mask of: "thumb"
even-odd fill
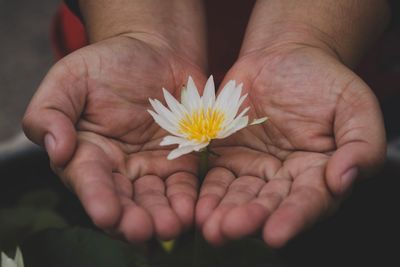
[[[42,82],[38,90],[32,99],[26,111],[22,121],[23,129],[27,137],[35,143],[44,147],[48,153],[51,163],[60,168],[69,161],[75,151],[76,143],[76,134],[75,125],[84,107],[86,90],[85,83],[83,80],[85,76],[78,73],[72,73],[63,60],[58,63],[51,69]],[[82,68],[74,68],[74,72],[81,71]]]
[[[384,162],[386,153],[386,141],[382,115],[376,98],[366,85],[361,84],[363,88],[353,88],[344,93],[341,101],[338,105],[335,118],[334,127],[337,149],[333,154],[327,165],[326,172],[327,183],[332,193],[338,195],[343,195],[350,189],[355,180],[359,177],[367,177],[372,175],[380,166]]]

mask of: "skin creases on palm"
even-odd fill
[[[166,88],[175,96],[179,96],[182,86],[186,81],[189,74],[197,78],[198,82],[204,82],[205,78],[200,69],[178,57],[164,57],[157,51],[143,42],[123,37],[117,37],[88,46],[78,51],[61,61],[60,65],[74,74],[68,77],[74,77],[61,84],[76,83],[67,87],[72,109],[71,113],[81,113],[75,123],[78,142],[74,154],[64,167],[55,167],[56,171],[65,183],[69,185],[78,196],[89,215],[98,226],[132,241],[146,240],[153,234],[163,239],[173,238],[184,229],[192,225],[195,201],[197,197],[197,158],[191,154],[173,161],[167,161],[168,148],[160,148],[159,143],[166,134],[155,123],[147,111],[150,107],[149,98],[162,99],[162,87]]]
[[[211,157],[211,168],[202,186],[197,207],[197,223],[202,226],[204,235],[210,242],[218,244],[230,239],[236,239],[262,230],[264,239],[272,246],[279,247],[319,219],[329,214],[336,209],[343,197],[332,189],[326,179],[327,166],[338,148],[352,142],[354,138],[361,140],[366,137],[362,133],[371,121],[366,121],[362,112],[371,109],[372,119],[379,120],[379,109],[376,104],[376,100],[370,89],[354,74],[330,55],[313,48],[300,47],[292,50],[269,54],[257,52],[242,57],[227,74],[225,80],[234,79],[244,83],[244,93],[250,94],[242,106],[251,106],[250,118],[268,116],[269,120],[262,125],[250,126],[227,139],[214,142],[212,148],[220,157]],[[339,169],[339,165],[336,159],[335,168]]]

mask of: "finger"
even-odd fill
[[[213,148],[217,154],[223,155],[224,156],[214,158],[210,165],[215,166],[224,166],[230,170],[238,176],[242,176],[246,175],[258,177],[262,179],[267,180],[276,175],[277,171],[281,168],[282,164],[281,160],[270,154],[265,153],[242,146],[237,146],[237,140],[232,138],[228,139],[223,139],[224,146]],[[217,144],[217,139],[214,144]]]
[[[122,211],[122,216],[118,226],[117,231],[121,237],[121,234],[124,238],[126,240],[133,243],[140,243],[148,240],[152,237],[154,230],[154,226],[150,214],[145,210],[141,207],[137,205],[133,202],[131,198],[127,198],[126,196],[122,196],[120,199],[123,208]]]
[[[167,177],[179,171],[183,171],[187,172],[196,173],[198,168],[197,159],[196,155],[192,154],[183,155],[181,158],[172,161],[167,159],[167,156],[169,152],[168,150],[158,151],[148,151],[135,153],[129,156],[127,160],[127,172],[129,176],[133,181],[148,174],[153,174],[160,177]]]
[[[79,73],[83,67],[72,68],[76,71],[75,75],[68,71],[64,60],[56,64],[49,72],[39,87],[39,88],[29,105],[22,121],[24,131],[28,138],[37,144],[45,147],[53,164],[60,167],[66,164],[71,157],[75,149],[76,143],[76,133],[74,125],[79,117],[85,103],[86,87],[83,76]]]
[[[152,219],[156,235],[163,240],[170,240],[179,235],[182,230],[182,224],[177,215],[170,205],[166,194],[166,190],[164,182],[161,178],[153,175],[146,175],[134,181],[133,185],[134,191],[133,193],[134,197],[134,201],[150,214]]]
[[[264,226],[263,233],[264,240],[272,247],[281,247],[302,231],[312,225],[319,219],[325,216],[334,210],[338,203],[332,198],[323,178],[323,168],[314,168],[303,173],[296,177],[293,183],[288,196],[271,215]]]
[[[358,175],[369,176],[382,164],[385,158],[386,141],[382,116],[380,110],[377,100],[371,91],[360,81],[350,85],[343,95],[342,100],[339,104],[336,114],[335,121],[335,135],[337,146],[337,150],[332,156],[328,163],[326,170],[327,183],[332,192],[339,195],[345,193],[351,186]]]
[[[262,190],[259,193],[256,198],[247,203],[236,207],[227,213],[222,222],[222,227],[221,227],[224,237],[235,240],[256,233],[265,223],[267,219],[278,207],[283,200],[289,193],[291,184],[292,182],[288,179],[273,179],[263,186]]]
[[[105,154],[101,149],[94,145],[89,143],[81,142],[78,147],[74,157],[66,167],[65,169],[58,169],[58,173],[63,180],[76,194],[80,200],[84,208],[92,220],[99,228],[106,229],[113,228],[118,222],[121,215],[121,206],[113,179],[112,168],[110,162]]]
[[[236,62],[234,67],[231,68],[224,77],[218,89],[218,91],[222,89],[224,85],[228,83],[231,80],[235,80],[238,84],[243,83],[243,90],[242,94],[248,93],[247,92],[251,89],[253,82],[252,82],[255,78],[256,77],[251,77],[249,76],[247,71],[243,71],[243,68],[238,67],[238,62]],[[245,100],[245,104],[249,100]]]
[[[152,220],[149,214],[142,208],[132,201],[132,195],[133,193],[131,181],[127,177],[123,175],[118,173],[114,173],[113,176],[114,180],[114,184],[122,207],[121,217],[118,224],[114,227],[116,228],[106,229],[106,232],[113,237],[120,239],[124,239],[129,242],[134,243],[141,243],[148,240],[152,237],[153,231],[153,225]]]
[[[204,237],[210,242],[215,245],[221,244],[227,239],[224,233],[223,224],[222,224],[226,217],[230,212],[234,208],[249,202],[255,198],[265,183],[264,181],[256,177],[246,176],[235,179],[232,183],[231,183],[225,195],[220,202],[220,203],[207,220],[204,225],[203,230]],[[257,217],[261,217],[258,209],[253,215]],[[248,219],[248,217],[245,218],[241,217],[239,222]]]
[[[227,191],[228,187],[236,177],[233,173],[226,169],[217,167],[219,168],[214,168],[209,171],[202,184],[200,190],[199,199],[197,203],[196,208],[195,214],[196,224],[200,227],[202,227],[204,223],[210,215],[219,204],[222,199]]]
[[[180,172],[172,175],[166,180],[167,193],[166,194],[172,208],[174,210],[183,226],[186,229],[192,226],[194,218],[194,213],[195,205],[197,198],[198,180],[196,176],[192,174],[184,172]]]

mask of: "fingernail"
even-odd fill
[[[44,138],[44,142],[45,148],[47,152],[47,153],[51,153],[53,150],[54,152],[55,146],[56,145],[55,138],[50,134],[46,134]]]
[[[358,169],[357,167],[353,167],[346,171],[341,177],[341,184],[342,192],[345,192],[351,187],[355,180],[358,174]]]

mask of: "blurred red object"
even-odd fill
[[[74,51],[88,44],[86,33],[83,25],[78,17],[70,11],[70,10],[65,4],[61,4],[56,13],[54,17],[52,22],[50,35],[53,49],[55,56],[57,60]]]

